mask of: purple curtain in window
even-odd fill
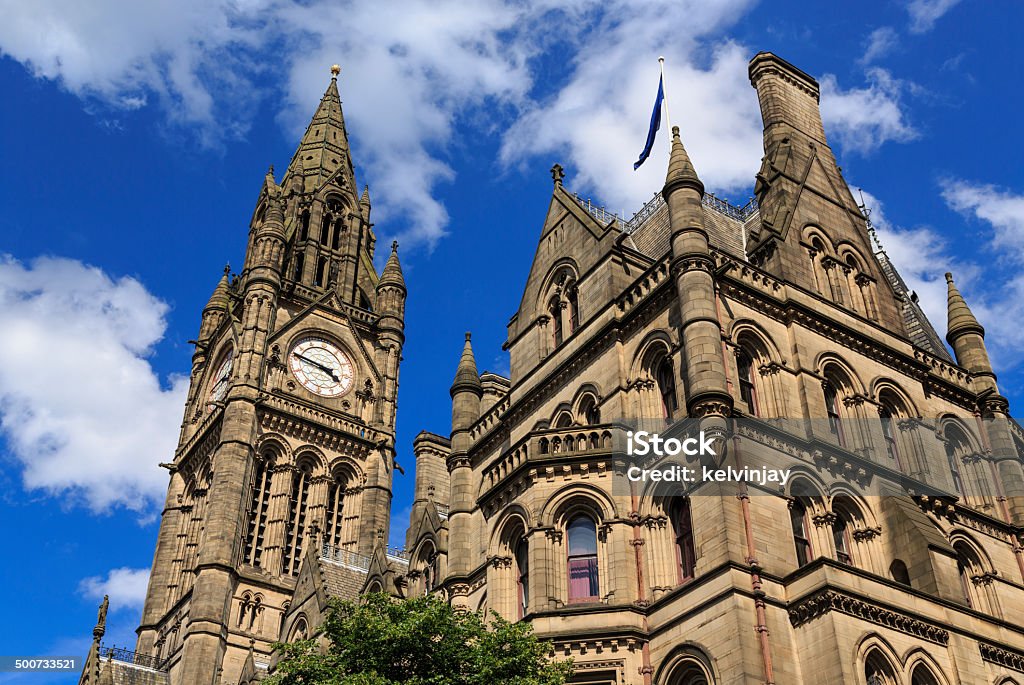
[[[569,594],[570,600],[576,600],[594,598],[598,597],[598,568],[596,556],[570,558],[568,562],[569,578]]]

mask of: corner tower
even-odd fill
[[[237,681],[246,661],[268,661],[294,591],[302,560],[328,545],[339,553],[369,559],[388,536],[394,462],[396,403],[407,291],[395,245],[380,277],[373,266],[375,243],[368,192],[358,193],[334,67],[329,85],[280,184],[271,169],[263,180],[250,223],[245,262],[240,274],[224,273],[202,313],[180,443],[169,463],[170,483],[138,638],[137,653],[170,674],[170,682],[210,685]]]

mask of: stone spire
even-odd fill
[[[669,164],[663,193],[666,197],[672,190],[682,187],[690,187],[698,191],[701,197],[704,193],[704,185],[700,180],[688,155],[681,141],[679,127],[675,125],[672,129],[672,144]]]
[[[944,275],[947,283],[947,297],[948,319],[947,339],[952,346],[955,339],[966,333],[977,333],[984,338],[984,329],[973,314],[955,284],[952,274],[948,272]]]
[[[230,282],[229,284],[230,265],[225,265],[222,276],[218,282],[204,310],[226,307],[230,302],[229,294]]]
[[[973,314],[955,284],[951,273],[946,273],[947,289],[948,324],[946,338],[953,350],[958,363],[977,377],[981,386],[988,386],[996,390],[995,376],[984,341],[984,329]]]
[[[304,190],[310,192],[318,188],[341,167],[345,182],[350,186],[354,186],[354,174],[349,153],[349,145],[337,83],[339,69],[336,64],[332,69],[332,78],[289,166],[289,174],[304,174]],[[355,193],[354,187],[350,192]]]
[[[225,265],[223,274],[203,310],[199,335],[199,340],[204,341],[214,334],[230,308],[230,285],[229,281],[230,271],[230,265]]]
[[[369,221],[371,207],[371,203],[368,185],[365,185],[360,201],[360,206],[364,221]]]
[[[476,365],[471,343],[471,333],[467,332],[465,336],[465,343],[453,384],[450,391],[453,398],[463,391],[470,391],[478,396],[482,396],[482,387]]]
[[[378,285],[378,291],[382,286],[393,285],[405,289],[405,284],[404,277],[399,260],[397,252],[399,242],[395,241],[392,244],[392,250],[383,270]]]

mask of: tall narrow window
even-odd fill
[[[823,387],[824,391],[824,396],[830,431],[837,441],[840,446],[846,447],[846,441],[842,423],[842,418],[839,411],[839,402],[835,386],[827,380]]]
[[[894,461],[897,469],[902,470],[902,467],[897,439],[894,427],[893,413],[889,407],[883,406],[879,411],[882,430],[886,445],[887,452],[890,459]]]
[[[344,504],[344,486],[339,475],[329,484],[326,511],[326,528],[324,542],[336,548],[342,544],[342,535]]]
[[[297,469],[293,474],[291,494],[289,504],[289,516],[286,526],[286,541],[283,560],[283,573],[297,575],[302,556],[305,535],[306,514],[311,476],[310,468],[306,465]]]
[[[322,220],[319,239],[320,242],[325,245],[328,243],[331,223],[332,223],[332,218],[329,214],[325,214]]]
[[[251,566],[259,566],[263,550],[264,538],[270,501],[273,471],[272,465],[263,458],[256,463],[250,499],[250,505],[248,515],[248,525],[245,544],[245,559]]]
[[[310,214],[308,210],[305,210],[302,214],[300,220],[300,228],[298,240],[301,242],[308,239],[310,220]]]
[[[528,543],[525,537],[521,537],[516,544],[514,552],[517,583],[518,609],[518,618],[523,619],[528,609],[529,595],[529,573],[528,550]]]
[[[671,509],[671,517],[675,539],[677,559],[681,581],[691,579],[695,576],[696,554],[693,534],[690,502],[688,498],[677,498]]]
[[[791,529],[796,552],[798,566],[803,566],[810,562],[811,556],[811,547],[807,532],[807,511],[805,505],[798,500],[794,500],[790,507]]]
[[[298,281],[302,279],[304,268],[304,261],[305,255],[301,252],[295,254],[293,276],[293,280]]]
[[[957,568],[964,600],[969,607],[977,609],[983,609],[978,604],[974,591],[972,576],[977,575],[976,569],[981,565],[975,563],[974,555],[966,544],[962,542],[958,542],[953,546],[957,556]]]
[[[334,250],[339,250],[341,237],[343,230],[342,225],[343,227],[342,219],[340,218],[335,221],[331,241],[331,248]]]
[[[318,260],[316,273],[314,282],[314,286],[321,287],[326,283],[329,261],[326,257],[320,257]]]
[[[563,339],[563,331],[561,315],[561,304],[557,297],[554,297],[549,304],[549,313],[552,319],[553,339],[556,347],[562,343]]]
[[[578,290],[574,284],[569,290],[567,297],[570,316],[569,327],[570,334],[577,330],[579,323],[578,298]]]
[[[947,439],[945,443],[945,451],[952,478],[955,491],[958,495],[963,496],[965,492],[959,466],[960,466],[959,450],[960,444],[956,439],[949,435],[947,430]]]
[[[656,381],[661,399],[664,418],[672,419],[678,408],[676,393],[674,368],[671,359],[667,356],[658,364],[656,375]]]
[[[756,390],[753,380],[753,361],[749,353],[745,350],[740,350],[737,359],[740,395],[742,400],[746,405],[749,414],[753,416],[759,416],[757,397]]]
[[[575,602],[596,600],[599,595],[596,525],[593,519],[585,515],[579,515],[572,519],[567,526],[568,552],[569,602]]]
[[[836,554],[836,560],[842,563],[852,565],[852,558],[850,553],[849,534],[849,527],[846,515],[841,513],[836,513],[835,519],[832,526],[833,538]]]

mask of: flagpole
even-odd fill
[[[661,55],[658,59],[660,65],[663,93],[663,104],[666,122],[666,127],[670,134],[667,136],[670,147],[672,146],[671,123],[669,114],[668,99],[668,93],[667,84],[665,80],[664,67],[665,57]]]

